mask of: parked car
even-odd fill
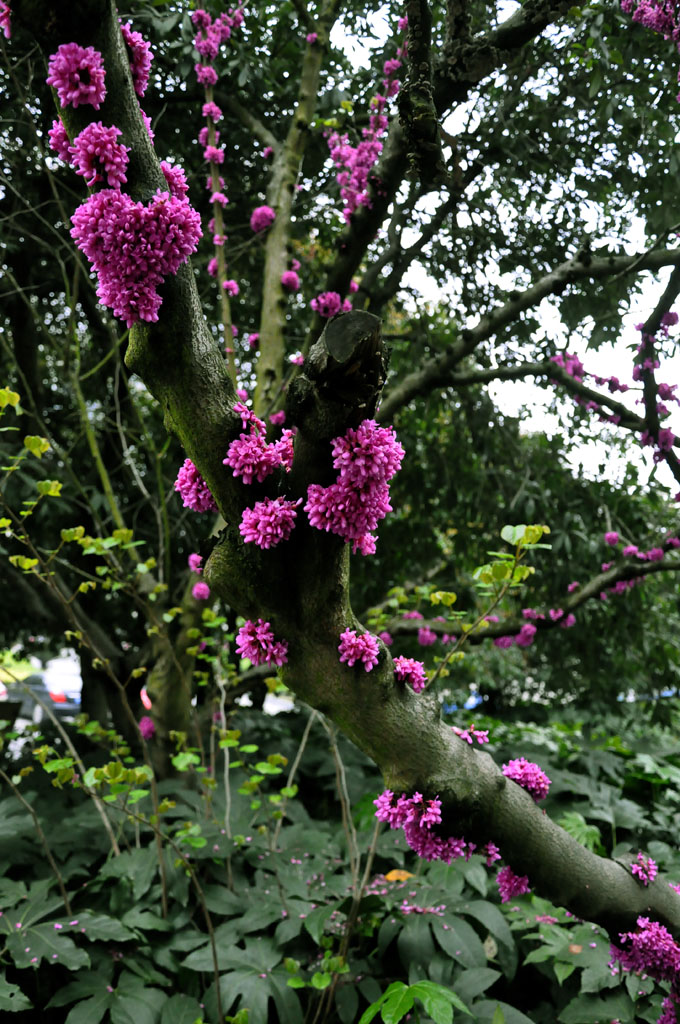
[[[0,702],[7,702],[11,705],[20,704],[18,714],[6,716],[10,718],[17,717],[38,723],[48,717],[43,705],[47,706],[57,718],[72,718],[80,712],[80,680],[68,681],[58,683],[52,680],[48,682],[43,675],[35,673],[25,678],[20,683],[0,684]],[[0,720],[4,717],[0,706]]]

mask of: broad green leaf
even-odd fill
[[[115,994],[104,987],[101,992],[93,995],[89,998],[78,1003],[71,1009],[64,1024],[98,1024],[115,1001]]]
[[[23,993],[18,985],[7,981],[4,972],[0,976],[0,1010],[8,1012],[18,1012],[32,1008],[33,1004]]]
[[[409,987],[404,987],[391,993],[386,999],[381,1009],[381,1015],[385,1024],[398,1024],[411,1009],[414,1003],[414,998]]]
[[[160,1024],[192,1024],[203,1015],[199,1002],[195,998],[182,994],[175,994],[168,999],[163,1006],[160,1019]]]
[[[557,1019],[563,1024],[598,1024],[602,1021],[609,1021],[617,1019],[632,1021],[635,1015],[633,1002],[625,992],[620,991],[601,997],[595,994],[581,994],[574,999],[562,1010]]]

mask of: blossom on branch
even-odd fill
[[[62,108],[68,106],[91,105],[98,110],[106,95],[106,90],[104,82],[106,72],[104,68],[101,53],[92,47],[84,48],[75,43],[61,44],[49,60],[47,83],[55,88]]]

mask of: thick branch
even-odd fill
[[[550,294],[560,294],[569,283],[586,278],[601,279],[640,270],[657,270],[664,266],[680,266],[680,249],[668,249],[646,253],[642,259],[638,256],[612,256],[582,260],[572,258],[559,266],[505,304],[482,316],[475,327],[462,331],[446,352],[439,354],[405,377],[389,391],[381,406],[380,421],[390,422],[398,410],[417,396],[428,394],[437,388],[450,385],[453,368],[480,344],[517,319],[525,311],[534,307]]]

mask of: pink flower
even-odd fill
[[[91,105],[98,110],[106,95],[106,90],[104,82],[106,72],[103,66],[102,55],[92,47],[84,48],[75,43],[61,44],[57,51],[49,59],[47,83],[56,89],[61,107],[71,106],[76,107],[82,104]]]
[[[274,151],[272,146],[266,146],[263,150],[262,155],[265,160],[272,156]]]
[[[60,119],[55,119],[51,127],[48,132],[50,146],[57,154],[60,160],[67,164],[71,163],[72,157],[69,139],[64,126]]]
[[[579,581],[574,581],[568,585],[567,589],[568,593],[571,593],[577,589],[580,585]]]
[[[336,292],[325,292],[311,300],[310,306],[321,318],[330,318],[336,315],[340,311],[342,303],[340,295]]]
[[[231,296],[237,296],[239,293],[239,285],[234,279],[230,279],[223,282],[222,286],[225,291]]]
[[[381,631],[378,636],[386,646],[391,646],[393,643],[393,638],[391,634],[387,631]]]
[[[0,0],[0,29],[8,41],[11,37],[11,26],[10,22],[11,10],[9,4],[3,1],[5,0]]]
[[[118,188],[127,181],[125,173],[127,166],[129,148],[117,142],[117,138],[122,132],[114,126],[106,128],[101,121],[89,123],[75,139],[71,151],[73,158],[72,162],[77,174],[84,177],[88,186],[92,187],[96,182],[103,181],[111,188]]]
[[[501,902],[505,903],[516,897],[530,892],[528,876],[516,876],[508,865],[498,872],[497,881],[501,898]]]
[[[493,842],[489,841],[482,850],[481,852],[486,855],[486,866],[491,867],[495,861],[501,859],[500,849]]]
[[[192,586],[192,596],[197,600],[207,600],[210,596],[210,588],[205,582],[199,581]]]
[[[421,627],[418,631],[417,637],[418,643],[422,646],[430,646],[437,642],[437,634],[428,627]]]
[[[275,499],[266,498],[262,501],[256,503],[252,509],[244,509],[239,529],[246,543],[254,543],[263,549],[268,549],[288,539],[294,527],[297,514],[296,509],[303,499],[286,501],[282,496]]]
[[[306,35],[306,42],[311,45],[317,42],[318,36],[317,32],[311,32]]]
[[[640,851],[637,855],[636,862],[631,864],[631,870],[632,874],[638,877],[645,887],[654,880],[658,872],[657,863],[651,858],[646,858]]]
[[[269,422],[273,425],[277,426],[285,424],[286,414],[284,410],[280,410],[269,415]]]
[[[288,646],[286,641],[276,641],[270,623],[259,618],[257,623],[248,619],[238,632],[236,640],[236,651],[243,658],[249,659],[253,665],[272,664],[279,666],[287,662],[287,652]]]
[[[293,270],[286,270],[281,276],[281,284],[287,291],[296,292],[300,289],[300,279],[298,274]]]
[[[531,646],[533,642],[537,627],[531,623],[528,622],[523,624],[518,634],[514,638],[517,646],[525,648]]]
[[[418,660],[400,656],[394,658],[394,670],[396,678],[400,681],[410,684],[416,693],[420,693],[425,689],[427,682],[427,678],[424,664]]]
[[[156,730],[154,721],[148,716],[143,716],[138,723],[139,730],[144,740],[150,740],[154,735]]]
[[[178,476],[175,482],[174,489],[180,493],[184,506],[198,512],[215,511],[217,506],[211,493],[206,483],[190,459],[186,459],[179,471]]]
[[[204,104],[202,108],[202,115],[206,118],[216,123],[220,121],[223,115],[222,111],[216,103],[212,101],[209,101]]]
[[[188,565],[191,571],[195,573],[200,574],[202,570],[202,556],[196,553],[191,553],[188,557]]]
[[[250,226],[253,232],[258,233],[264,231],[272,225],[276,216],[275,211],[267,205],[256,207],[251,215],[250,222]]]
[[[185,173],[183,169],[180,165],[174,165],[164,160],[159,163],[171,195],[181,199],[187,195],[189,188]]]
[[[195,67],[195,71],[199,84],[206,86],[215,85],[218,79],[217,73],[212,66],[205,64],[197,64]]]
[[[131,58],[130,63],[134,89],[138,96],[143,97],[148,83],[151,62],[153,58],[149,42],[145,40],[139,32],[131,30],[129,21],[126,25],[121,23],[121,33]]]
[[[378,663],[379,646],[377,638],[369,633],[357,635],[356,631],[348,628],[340,636],[340,643],[338,647],[340,654],[340,662],[345,662],[351,668],[357,661],[361,660],[367,673]]]
[[[294,365],[301,366],[304,364],[304,356],[300,353],[294,353],[289,358],[290,363]]]
[[[374,551],[374,539],[369,536],[383,517],[390,511],[388,482],[400,466],[404,453],[391,428],[381,428],[372,420],[366,420],[355,430],[350,428],[344,436],[333,439],[334,467],[339,470],[337,482],[327,487],[315,484],[308,486],[308,498],[305,508],[312,527],[334,533],[353,543],[353,552],[360,550],[364,555]]]
[[[547,776],[537,764],[528,761],[523,757],[511,761],[502,767],[503,774],[517,783],[533,795],[535,800],[543,799],[547,796],[551,780]]]
[[[604,539],[607,544],[611,546],[616,546],[619,542],[619,534],[615,531],[610,531],[605,533]]]
[[[105,189],[91,196],[73,214],[71,236],[90,261],[98,276],[97,294],[102,304],[111,308],[115,315],[124,319],[129,327],[140,320],[157,321],[161,299],[156,290],[168,275],[174,275],[195,249],[201,236],[200,217],[187,201],[159,190],[148,205],[133,201],[129,196],[114,189]]]
[[[223,148],[219,148],[212,145],[207,145],[203,154],[203,159],[207,162],[218,164],[223,164],[225,157],[225,153]]]
[[[680,947],[663,925],[644,917],[637,917],[638,932],[621,933],[619,937],[625,948],[611,947],[612,960],[619,960],[624,970],[647,974],[659,981],[676,979],[680,970]]]
[[[247,338],[248,345],[251,350],[257,349],[259,342],[259,333],[250,333]]]

